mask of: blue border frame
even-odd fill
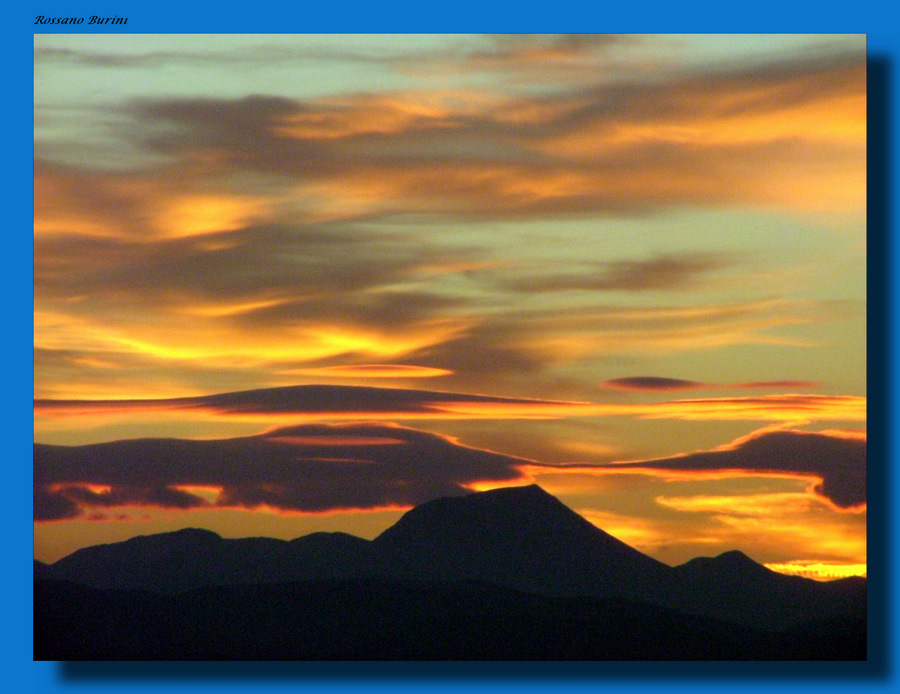
[[[868,34],[869,72],[870,309],[868,355],[872,412],[869,421],[871,459],[869,492],[870,582],[870,629],[876,646],[869,663],[762,664],[718,663],[558,663],[454,664],[202,663],[160,664],[32,662],[32,583],[27,571],[27,485],[30,475],[26,437],[25,394],[33,388],[24,369],[29,349],[15,328],[32,324],[24,301],[19,299],[33,278],[27,261],[31,182],[14,170],[6,181],[15,214],[5,232],[13,247],[5,256],[2,280],[13,327],[5,341],[13,399],[6,418],[11,436],[7,470],[19,500],[9,510],[13,561],[5,579],[9,584],[3,656],[14,690],[34,692],[92,691],[101,689],[182,692],[303,686],[305,692],[418,688],[449,689],[473,686],[495,689],[579,689],[600,687],[625,690],[728,685],[730,690],[812,687],[822,691],[861,685],[868,690],[893,687],[896,645],[891,637],[898,610],[888,591],[898,573],[893,543],[895,517],[888,500],[898,498],[897,479],[888,465],[895,458],[887,435],[897,424],[890,402],[898,384],[889,359],[896,340],[896,290],[889,268],[897,259],[892,237],[895,223],[890,201],[899,193],[892,174],[897,145],[892,133],[896,110],[897,76],[895,57],[898,34],[889,32],[892,21],[874,1],[830,7],[811,1],[723,5],[705,0],[690,5],[656,0],[617,8],[591,3],[544,6],[462,1],[445,7],[371,4],[323,10],[295,3],[285,8],[240,7],[226,1],[211,8],[168,2],[135,7],[105,2],[42,5],[29,14],[8,11],[3,49],[14,93],[33,94],[27,60],[34,33],[66,33],[71,27],[33,26],[33,16],[128,16],[128,26],[79,26],[86,33],[234,33],[490,31],[733,32],[864,32]],[[6,108],[7,131],[16,143],[8,160],[30,170],[32,153],[24,139],[28,115],[13,97]]]

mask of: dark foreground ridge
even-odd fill
[[[641,553],[600,530],[535,485],[435,500],[413,509],[375,540],[368,541],[341,533],[317,533],[290,541],[261,538],[227,540],[207,530],[189,529],[82,549],[50,565],[35,562],[35,658],[57,660],[94,659],[364,659],[714,660],[854,660],[866,658],[866,579],[847,579],[826,583],[774,573],[738,551],[694,560],[673,569]]]
[[[35,581],[35,660],[753,660],[864,660],[866,656],[866,620],[849,616],[807,623],[795,628],[772,632],[620,599],[556,598],[516,592],[489,584],[466,582],[408,582],[371,579],[207,587],[170,596],[144,591],[98,590],[65,582]]]

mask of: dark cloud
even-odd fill
[[[153,233],[150,210],[145,209],[147,201],[142,197],[162,186],[153,172],[118,172],[112,173],[92,170],[88,167],[69,166],[34,157],[34,194],[35,236],[47,229],[49,219],[50,231],[54,233],[75,234],[93,241],[99,229],[107,237],[118,235],[137,240],[150,237]]]
[[[436,497],[464,494],[472,483],[518,481],[530,474],[594,471],[717,473],[812,475],[823,479],[813,490],[841,509],[866,504],[866,444],[863,436],[795,431],[767,431],[748,436],[718,449],[667,458],[592,466],[556,466],[461,445],[451,438],[391,424],[312,424],[275,429],[256,436],[217,440],[135,439],[80,446],[34,445],[34,519],[41,521],[81,517],[101,509],[132,506],[150,506],[169,509],[270,507],[282,511],[316,512],[415,505]],[[199,487],[219,493],[212,502],[194,489]]]
[[[45,413],[73,411],[80,413],[112,411],[171,410],[205,410],[225,414],[307,414],[360,415],[391,414],[399,416],[406,414],[434,415],[440,413],[442,405],[452,403],[476,408],[480,405],[524,406],[561,404],[554,401],[518,398],[510,398],[439,391],[353,386],[302,385],[261,389],[182,398],[127,400],[78,400],[34,399],[34,410]]]
[[[264,295],[300,300],[324,294],[351,292],[375,286],[389,285],[418,270],[425,261],[414,257],[414,253],[401,239],[367,233],[359,229],[323,225],[251,226],[242,229],[177,239],[157,240],[152,243],[114,238],[86,238],[74,235],[35,238],[36,290],[50,298],[71,298],[66,292],[94,293],[115,289],[117,293],[164,298],[167,294],[182,301],[186,298],[228,300]],[[448,252],[444,260],[457,259]]]
[[[531,346],[533,333],[540,331],[542,316],[532,315],[529,320],[512,317],[497,318],[491,317],[469,328],[461,335],[417,351],[408,357],[409,363],[422,365],[437,364],[454,371],[456,380],[465,379],[468,386],[474,388],[484,387],[485,382],[496,382],[510,376],[514,381],[521,375],[536,375],[547,366],[548,360]]]
[[[750,473],[775,473],[819,476],[823,480],[813,490],[840,508],[855,507],[866,503],[866,441],[864,437],[835,435],[788,430],[784,431],[764,431],[745,437],[719,449],[659,459],[617,464],[618,468],[709,472],[738,470]]]
[[[67,302],[67,311],[96,313],[102,307],[114,313],[117,305],[180,313],[196,309],[200,316],[205,309],[224,307],[221,317],[206,313],[207,318],[231,323],[242,329],[274,328],[324,322],[402,334],[420,323],[444,316],[463,300],[417,287],[430,266],[464,261],[469,252],[464,249],[451,251],[434,248],[424,257],[419,246],[391,236],[368,233],[352,227],[330,227],[326,225],[285,226],[269,225],[179,239],[150,242],[117,238],[86,238],[79,235],[36,236],[35,243],[34,295],[41,301]],[[228,313],[229,304],[238,305],[238,310]]]
[[[640,377],[630,377],[614,379],[603,382],[601,386],[615,390],[638,391],[675,391],[700,389],[710,387],[706,384],[693,381],[660,377],[642,376]]]
[[[206,500],[186,492],[162,485],[143,486],[119,485],[99,492],[87,487],[67,485],[60,493],[79,507],[116,507],[128,505],[153,506],[180,509],[188,509],[209,505]]]
[[[581,270],[552,275],[538,274],[532,277],[519,275],[509,283],[516,290],[524,292],[543,292],[576,290],[593,291],[621,291],[676,290],[689,288],[699,283],[704,276],[729,264],[725,259],[711,254],[689,254],[679,255],[669,253],[645,260],[599,263]]]
[[[82,513],[81,507],[63,491],[55,490],[47,486],[40,485],[36,482],[34,487],[33,500],[33,520],[38,521],[65,520],[79,517]]]
[[[92,509],[134,505],[178,509],[210,506],[252,508],[264,505],[283,511],[320,511],[416,505],[432,498],[467,493],[466,484],[481,481],[512,481],[522,478],[516,467],[531,461],[464,446],[440,436],[402,426],[356,425],[304,425],[273,430],[258,436],[218,440],[138,439],[80,446],[34,445],[34,520],[51,520],[75,517]],[[196,486],[222,490],[214,503],[184,489]]]
[[[818,383],[809,381],[797,380],[762,381],[727,384],[716,384],[653,376],[640,376],[613,379],[600,383],[601,387],[617,390],[654,392],[659,391],[673,391],[707,389],[760,389],[764,390],[803,389],[818,387]]]
[[[284,97],[254,95],[235,100],[210,98],[138,102],[128,109],[144,126],[137,131],[142,144],[151,151],[168,155],[193,156],[206,153],[218,162],[218,166],[233,170],[261,171],[295,177],[320,179],[339,172],[351,162],[341,162],[339,153],[327,139],[289,138],[279,134],[277,127],[307,115],[312,119],[326,117],[330,109],[323,109]]]

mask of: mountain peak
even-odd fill
[[[195,547],[219,544],[223,539],[220,535],[213,531],[194,527],[190,527],[163,533],[137,536],[125,541],[123,545],[131,547],[159,546],[164,547]]]
[[[758,566],[760,565],[740,550],[730,550],[717,555],[714,559],[716,562],[736,566]]]
[[[474,492],[472,493],[489,496],[492,495],[541,495],[546,497],[555,498],[536,483],[530,483],[532,484],[514,486],[500,487],[480,492]]]
[[[468,502],[484,506],[497,506],[501,507],[514,506],[523,506],[527,507],[544,506],[556,509],[565,506],[555,497],[536,484],[519,486],[495,488],[490,490],[470,493],[462,497]],[[459,497],[450,497],[450,499],[459,499]]]
[[[532,483],[528,485],[506,487],[502,487],[480,492],[474,492],[468,496],[486,500],[493,499],[509,499],[543,501],[550,501],[554,503],[559,503],[557,499],[537,484]]]
[[[623,598],[632,601],[661,605],[684,612],[773,628],[795,625],[808,618],[865,613],[866,579],[837,581],[829,584],[774,573],[737,550],[710,557],[700,557],[672,569],[601,530],[537,485],[524,485],[435,499],[408,511],[395,525],[371,541],[343,533],[314,533],[289,541],[267,538],[222,539],[215,531],[189,528],[81,549],[51,565],[34,562],[34,578],[69,581],[99,588],[144,589],[171,594],[211,585],[338,581],[365,579],[490,584],[523,592],[559,597]]]
[[[763,565],[757,562],[739,550],[731,550],[712,557],[697,557],[675,568],[677,574],[686,579],[690,580],[701,579],[706,582],[725,582],[730,584],[734,583],[746,586],[750,583],[757,585],[767,585],[773,581],[778,582],[790,581],[797,577],[787,577],[772,571]]]
[[[561,524],[603,533],[537,485],[499,488],[452,497],[441,497],[424,503],[410,510],[393,526],[376,538],[376,542],[384,544],[402,537],[418,536],[431,538],[452,536],[474,540],[475,536],[498,535],[517,537],[543,532]]]
[[[599,594],[646,595],[662,588],[670,568],[630,547],[598,528],[537,485],[526,485],[472,493],[464,496],[435,499],[410,510],[395,524],[371,542],[382,570],[396,576],[412,576],[456,580],[481,580],[528,591],[559,595]]]
[[[174,538],[177,537],[183,538],[212,539],[216,538],[221,539],[221,536],[217,533],[211,530],[193,527],[189,527],[161,534],[163,535],[167,535]]]

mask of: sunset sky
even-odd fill
[[[82,546],[191,526],[233,537],[257,535],[291,538],[322,529],[374,537],[415,504],[444,495],[535,482],[604,530],[669,565],[737,548],[778,570],[822,579],[866,571],[866,44],[864,35],[100,35],[34,35],[34,555],[51,562]]]

